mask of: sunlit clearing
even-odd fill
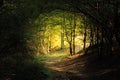
[[[44,55],[37,56],[39,57],[37,58],[41,61],[51,61],[55,60],[56,61],[60,61],[68,57],[69,55],[68,51],[70,50],[66,49],[63,49],[65,50],[54,51],[48,54]]]

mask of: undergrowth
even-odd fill
[[[11,55],[1,58],[0,61],[0,80],[46,80],[51,76],[50,69],[47,68],[45,64],[37,60],[36,58],[32,57],[25,56],[24,54],[19,54],[21,53],[13,55],[9,56]]]

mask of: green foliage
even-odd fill
[[[10,78],[13,80],[47,80],[50,76],[50,71],[42,62],[38,61],[37,60],[33,58],[28,58],[24,56],[26,55],[17,54],[19,55],[16,55],[5,57],[1,59],[0,60],[0,64],[1,62],[0,67],[0,79],[3,80],[9,77]]]

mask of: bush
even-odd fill
[[[22,66],[20,67],[22,68],[18,68],[16,72],[15,80],[46,80],[49,76],[49,72],[47,68],[45,68],[44,64],[33,63],[31,64],[25,64]]]
[[[15,55],[13,56],[8,56],[1,59],[0,60],[0,64],[1,62],[0,67],[0,80],[5,80],[7,77],[7,79],[10,78],[13,80],[48,80],[46,79],[50,77],[50,71],[43,63],[39,62],[36,60],[32,58],[33,59],[28,58],[30,59],[25,58],[24,60],[22,56],[21,58],[21,55],[17,56],[19,55],[15,56]]]

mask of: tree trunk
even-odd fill
[[[65,48],[64,47],[64,35],[63,28],[61,28],[61,49]],[[62,27],[62,26],[61,25],[61,27]]]
[[[64,31],[65,23],[64,12],[63,15],[63,23],[61,25],[61,49],[65,48],[64,47]]]
[[[70,55],[72,56],[73,55],[72,52],[72,43],[70,41],[69,45],[70,51]]]
[[[74,19],[73,32],[73,54],[75,54],[75,32],[76,24],[76,20],[75,16],[76,16],[74,12]]]
[[[49,39],[49,51],[51,51],[51,34],[50,32]]]
[[[94,35],[93,32],[93,28],[91,24],[90,26],[90,47],[93,46],[93,39]]]
[[[84,42],[83,49],[85,55],[86,53],[86,38],[87,34],[86,29],[87,25],[86,27],[86,19],[85,17],[84,23],[85,27],[84,28],[84,37],[83,44]]]

